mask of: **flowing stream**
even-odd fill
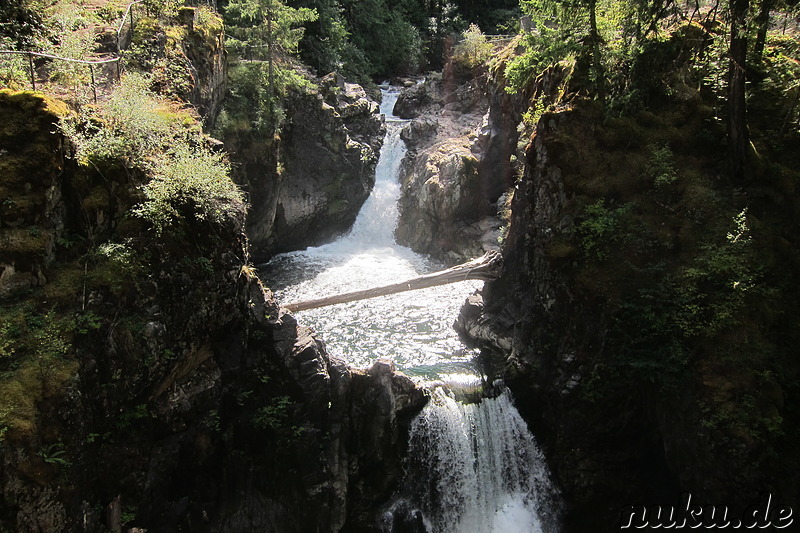
[[[482,285],[481,281],[468,281],[295,313],[298,321],[315,329],[325,341],[328,352],[364,369],[380,358],[392,358],[399,370],[431,387],[431,401],[412,423],[406,476],[400,493],[382,518],[385,531],[414,531],[468,533],[528,533],[553,531],[554,494],[541,453],[503,386],[494,387],[493,397],[469,405],[455,401],[456,393],[481,389],[483,382],[475,351],[465,348],[451,326],[467,296]],[[362,208],[350,233],[332,243],[274,257],[265,270],[270,285],[282,302],[294,302],[390,284],[441,269],[445,266],[397,244],[393,236],[398,217],[397,201],[400,195],[398,170],[406,149],[399,132],[406,122],[391,115],[398,89],[385,87],[380,111],[386,116],[387,132],[378,162],[374,190]]]

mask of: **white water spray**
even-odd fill
[[[512,403],[509,391],[500,385],[498,397],[484,399],[478,403],[465,404],[458,402],[442,386],[433,389],[430,402],[411,424],[407,470],[401,496],[382,518],[384,531],[409,529],[409,522],[424,526],[425,531],[440,533],[551,533],[557,530],[556,492],[552,485],[544,459],[525,423]],[[398,521],[404,521],[405,527],[398,527]]]
[[[431,401],[411,424],[407,470],[401,492],[383,516],[382,528],[388,532],[467,533],[551,533],[557,530],[555,495],[540,451],[504,388],[496,397],[471,404],[460,403],[440,386],[432,386]],[[367,367],[379,357],[390,357],[401,370],[413,376],[446,383],[472,397],[480,396],[481,377],[473,361],[477,353],[462,346],[451,325],[466,297],[483,282],[467,281],[454,284],[300,312],[297,319],[315,328],[325,338],[328,351],[355,366]],[[268,265],[271,286],[279,288],[277,296],[284,301],[298,301],[389,284],[435,270],[442,266],[394,242],[393,235],[398,216],[397,203],[401,190],[397,179],[400,164],[406,150],[399,131],[405,123],[390,114],[399,93],[385,90],[381,110],[387,117],[387,134],[380,155],[373,192],[363,206],[350,233],[330,244],[276,257]]]
[[[398,201],[401,191],[398,179],[399,167],[407,150],[399,132],[407,122],[390,115],[399,93],[396,89],[383,90],[381,110],[386,116],[387,131],[376,170],[376,180],[372,193],[362,207],[350,233],[332,243],[278,256],[267,265],[270,286],[276,288],[278,298],[284,301],[300,301],[390,284],[441,269],[442,265],[394,242],[394,231],[398,217]],[[359,367],[368,367],[379,357],[392,357],[399,368],[413,375],[433,377],[440,372],[474,372],[473,360],[476,353],[465,348],[452,328],[452,323],[467,296],[483,284],[475,280],[296,313],[302,322],[323,333],[330,352]]]

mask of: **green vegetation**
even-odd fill
[[[65,386],[74,375],[78,365],[70,354],[72,346],[69,340],[74,328],[74,322],[71,317],[52,310],[44,314],[34,310],[29,304],[0,306],[0,323],[5,324],[0,331],[0,342],[4,354],[0,361],[0,424],[2,435],[13,434],[16,439],[30,439],[37,429],[38,403],[54,395],[62,394]]]
[[[716,12],[702,2],[696,11],[678,12],[673,4],[632,3],[541,1],[523,2],[523,9],[533,17],[534,30],[523,38],[525,50],[520,56],[507,49],[495,66],[496,76],[530,101],[523,120],[541,142],[548,165],[558,168],[568,198],[562,212],[568,228],[542,240],[544,252],[571,290],[578,291],[573,302],[586,308],[585,321],[602,323],[601,349],[588,348],[581,363],[589,367],[579,388],[588,412],[638,398],[647,412],[632,426],[649,425],[647,431],[678,431],[650,417],[679,407],[687,424],[699,428],[695,442],[712,477],[735,465],[742,468],[742,485],[768,485],[782,469],[798,467],[785,457],[797,437],[797,410],[783,400],[798,393],[796,356],[786,339],[798,339],[796,321],[788,318],[797,312],[794,272],[798,263],[796,186],[800,179],[796,146],[800,141],[797,102],[800,54],[795,27],[782,36],[781,11],[772,11],[772,29],[763,36],[763,51],[747,46],[747,84],[738,90],[730,67],[738,26],[735,9]],[[751,17],[746,32],[750,44],[756,43],[758,26]],[[744,93],[747,113],[735,108]],[[733,149],[745,138],[745,152]],[[754,3],[750,15],[764,6]]]
[[[467,68],[474,68],[486,64],[492,55],[493,47],[487,40],[485,36],[477,25],[473,24],[462,33],[462,41],[457,44],[453,51],[453,61]]]
[[[581,237],[581,247],[586,256],[598,260],[603,260],[608,258],[611,246],[618,243],[620,239],[623,239],[626,232],[623,225],[625,217],[633,210],[633,204],[626,204],[620,207],[614,208],[607,207],[605,199],[601,198],[596,202],[586,207],[583,220],[578,226],[577,230]]]
[[[177,110],[148,90],[149,80],[141,75],[127,74],[106,104],[75,117],[64,118],[61,128],[76,146],[76,159],[83,165],[105,166],[114,161],[123,160],[129,168],[139,168],[151,178],[142,188],[144,201],[131,212],[147,220],[159,234],[177,219],[187,216],[220,224],[237,217],[243,206],[243,194],[230,179],[228,165],[223,156],[212,151],[193,119],[184,112]]]

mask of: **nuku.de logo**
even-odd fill
[[[620,529],[637,529],[652,528],[675,529],[687,528],[696,529],[700,528],[711,529],[764,529],[770,527],[783,530],[793,524],[793,510],[789,506],[775,503],[771,493],[765,493],[760,496],[758,502],[748,505],[738,518],[726,505],[704,505],[692,502],[692,493],[681,493],[679,506],[645,505],[640,504],[626,506],[620,512]]]

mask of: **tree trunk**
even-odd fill
[[[729,47],[730,61],[728,80],[728,139],[729,161],[731,177],[734,181],[742,181],[744,177],[744,168],[746,163],[749,143],[749,137],[747,125],[745,92],[746,72],[747,37],[746,18],[750,0],[730,0],[731,18],[730,49]]]
[[[291,312],[300,311],[376,297],[463,281],[468,279],[491,280],[498,277],[502,264],[502,256],[497,252],[487,252],[484,256],[439,272],[429,274],[402,282],[380,287],[336,295],[318,299],[292,303],[281,306]]]
[[[267,9],[267,33],[268,55],[268,77],[269,95],[270,99],[274,99],[275,95],[274,86],[274,76],[273,55],[274,47],[273,49],[274,39],[272,34],[273,16],[273,4],[272,0],[268,0]]]
[[[770,12],[774,4],[774,0],[762,0],[758,16],[756,17],[757,31],[756,39],[754,44],[753,55],[756,60],[760,61],[763,55],[767,33],[769,28],[770,18]]]
[[[600,56],[600,50],[601,38],[598,30],[596,16],[596,10],[597,0],[589,0],[588,4],[589,8],[589,18],[590,25],[589,44],[591,48],[592,62],[592,67],[595,77],[595,87],[599,98],[603,103],[605,100],[605,77]]]

